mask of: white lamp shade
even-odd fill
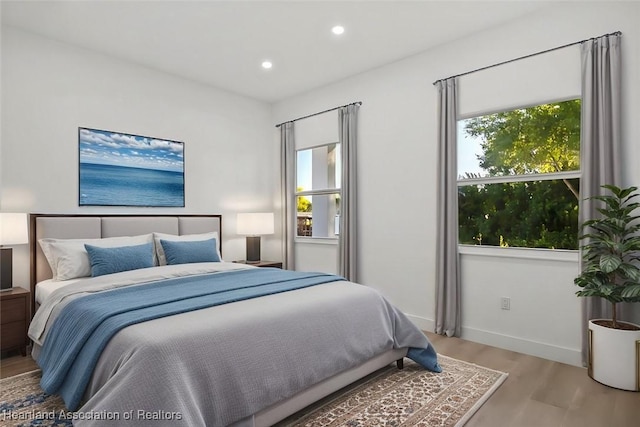
[[[239,213],[237,217],[237,233],[241,235],[256,236],[270,234],[274,234],[274,213]]]
[[[0,213],[0,245],[15,245],[28,243],[27,213]]]

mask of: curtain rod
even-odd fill
[[[593,38],[586,39],[556,47],[516,58],[498,63],[490,65],[469,71],[434,81],[432,85],[436,85],[438,82],[452,78],[464,76],[470,74],[481,71],[498,66],[525,59],[542,54],[547,53],[582,43],[599,38],[600,37],[591,37]],[[602,37],[616,35],[621,35],[622,33],[620,30],[615,32],[599,36]]]
[[[356,101],[358,102],[354,102],[340,106],[332,108],[319,112],[300,117],[299,117],[295,119],[286,121],[276,125],[274,126],[277,128],[284,124],[312,117],[318,115],[322,114],[339,109],[345,107],[352,105],[362,105],[362,101]]]

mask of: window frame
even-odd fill
[[[530,182],[551,180],[574,179],[582,180],[582,161],[579,169],[571,171],[492,176],[473,178],[460,178],[456,160],[457,188],[468,186],[522,182]],[[548,254],[560,251],[569,254],[577,254],[580,249],[562,249],[519,247],[504,247],[489,245],[473,245],[462,243],[458,240],[459,253],[468,255],[503,256],[510,250],[519,250],[521,254],[524,254],[523,250],[530,251],[540,251],[539,255],[523,255],[517,257],[521,258],[550,259]],[[488,112],[476,112],[458,116],[456,126],[462,121],[469,119],[538,106],[575,100],[579,100],[582,106],[582,96],[577,96],[539,102],[522,106],[509,107]],[[456,154],[460,148],[459,142],[456,138]],[[580,160],[582,160],[582,143],[580,144]],[[569,255],[569,259],[573,260],[573,255]],[[475,248],[482,248],[476,251]]]
[[[296,205],[296,220],[297,218],[297,203],[298,197],[311,196],[336,195],[341,196],[341,188],[322,188],[313,190],[295,191],[298,187],[297,176],[298,178],[298,152],[334,145],[341,146],[340,141],[331,141],[295,149],[295,173],[296,179],[294,193],[294,198]],[[332,237],[327,236],[323,237],[319,236],[315,237],[311,236],[299,236],[297,233],[297,225],[296,228],[296,233],[293,240],[297,243],[330,244],[338,244],[339,235]],[[342,173],[340,170],[340,177]]]

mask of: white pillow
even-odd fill
[[[145,235],[118,237],[98,239],[55,239],[47,238],[38,240],[40,245],[53,273],[53,280],[59,281],[91,276],[91,269],[89,257],[84,245],[87,244],[100,247],[109,247],[132,246],[144,244],[153,242],[153,234],[147,234]]]
[[[180,235],[174,235],[154,232],[155,248],[159,266],[160,265],[167,265],[166,258],[160,240],[179,241],[196,241],[209,240],[215,237],[216,241],[216,247],[218,256],[222,262],[220,250],[220,242],[217,232],[212,232],[200,234]]]

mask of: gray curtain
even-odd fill
[[[450,336],[460,336],[461,326],[461,290],[458,245],[458,201],[456,139],[457,131],[457,82],[455,77],[437,82],[438,98],[438,170],[436,260],[436,315],[435,333]]]
[[[339,141],[341,145],[342,177],[341,183],[340,220],[338,262],[338,273],[349,281],[357,281],[357,185],[356,180],[357,176],[356,159],[358,104],[353,104],[339,109]]]
[[[587,199],[593,196],[603,194],[601,185],[606,184],[620,185],[621,108],[621,70],[620,35],[610,35],[586,41],[581,44],[582,74],[581,156],[582,175],[580,189],[580,222],[597,217],[596,208],[599,202]],[[582,331],[582,351],[583,363],[586,363],[588,355],[588,320],[603,317],[611,317],[610,304],[601,298],[582,298],[583,310]],[[620,319],[625,318],[624,307],[620,307]]]
[[[281,193],[283,243],[283,268],[293,270],[295,270],[295,238],[297,227],[297,220],[296,216],[297,204],[295,193],[296,178],[295,173],[295,153],[294,122],[289,122],[280,125],[281,147]]]

